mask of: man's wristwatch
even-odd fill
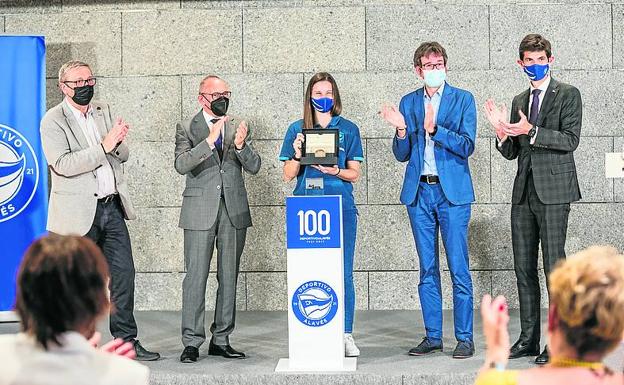
[[[295,161],[300,162],[301,160],[301,158],[296,156],[295,154],[291,159]]]
[[[534,126],[532,126],[530,130],[529,130],[527,134],[530,137],[528,138],[533,138],[535,136],[536,132],[536,127]]]

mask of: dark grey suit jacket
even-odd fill
[[[541,202],[545,204],[558,204],[569,203],[581,199],[575,163],[573,154],[579,143],[582,121],[582,102],[579,90],[572,86],[552,79],[545,93],[537,122],[538,132],[534,143],[532,146],[527,135],[509,138],[497,148],[505,158],[510,160],[518,158],[518,167],[513,189],[512,202],[516,204],[521,201],[529,171],[532,170],[535,188]],[[515,123],[521,120],[518,111],[521,110],[528,118],[529,88],[513,99],[510,122]]]
[[[223,149],[223,161],[217,151],[213,151],[205,140],[209,133],[208,126],[201,111],[192,118],[177,124],[176,129],[175,161],[174,165],[177,172],[186,176],[186,187],[184,191],[179,226],[184,229],[197,230],[209,230],[215,222],[218,212],[221,194],[223,194],[230,220],[235,228],[242,229],[252,225],[247,196],[242,170],[255,174],[259,171],[261,164],[260,157],[252,145],[251,134],[251,129],[246,140],[246,144],[242,151],[235,151],[234,138],[240,119],[231,117],[224,130]]]

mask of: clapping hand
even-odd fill
[[[507,117],[508,115],[507,108],[504,104],[499,108],[492,99],[488,99],[485,104],[484,107],[486,117],[491,125],[494,129],[497,136],[499,140],[504,141],[507,139],[507,135],[504,130],[504,124],[509,121]]]
[[[220,118],[219,119],[219,120],[214,123],[210,129],[210,132],[206,140],[210,145],[214,146],[214,144],[217,140],[221,134],[222,131],[225,123],[231,118],[227,115]]]
[[[518,112],[520,119],[517,123],[512,124],[508,123],[502,123],[503,131],[506,135],[511,136],[527,135],[533,126],[528,120],[524,113],[520,109]]]
[[[481,311],[483,326],[483,330],[486,341],[486,367],[492,364],[503,366],[507,363],[510,349],[509,334],[507,328],[509,320],[508,310],[506,301],[503,296],[499,296],[494,299],[489,295],[485,295],[481,304]]]
[[[427,133],[432,134],[433,134],[435,127],[435,120],[434,122],[435,114],[434,109],[432,104],[430,103],[426,106],[424,122],[423,124],[425,129]]]
[[[136,353],[132,342],[124,342],[123,339],[116,338],[111,341],[99,347],[100,350],[109,353],[124,357],[131,359],[135,359]],[[89,344],[95,348],[99,348],[98,345],[102,338],[101,333],[95,332],[93,336],[88,340]]]
[[[404,137],[406,125],[404,117],[397,107],[395,105],[386,103],[387,104],[382,105],[381,109],[378,113],[381,117],[384,120],[396,128],[399,132],[399,137]]]
[[[106,153],[109,153],[122,142],[124,141],[128,133],[129,129],[129,125],[121,118],[117,118],[115,124],[107,134],[102,141],[102,145]]]
[[[236,131],[234,142],[236,149],[240,150],[244,147],[245,143],[245,139],[247,138],[248,134],[248,129],[247,124],[244,120],[242,121],[241,121]]]

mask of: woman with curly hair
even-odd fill
[[[481,310],[487,347],[485,364],[476,381],[476,385],[516,385],[533,384],[548,385],[563,384],[567,385],[620,384],[624,383],[623,373],[614,373],[602,363],[604,357],[620,343],[624,329],[624,257],[611,247],[594,246],[582,251],[560,263],[550,276],[550,306],[548,314],[548,335],[551,360],[547,366],[520,371],[504,370],[509,354],[509,335],[506,328],[509,318],[504,297],[500,296],[493,300],[489,295],[484,297]]]

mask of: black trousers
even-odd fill
[[[540,201],[535,189],[532,174],[529,174],[521,202],[517,204],[512,204],[511,215],[512,241],[514,257],[514,267],[517,280],[520,309],[521,332],[520,339],[525,342],[539,343],[540,337],[540,289],[538,273],[538,246],[541,242],[544,269],[547,287],[549,283],[549,275],[558,260],[566,258],[565,245],[570,207],[570,203],[560,204],[545,204]]]
[[[110,280],[109,285],[112,307],[110,317],[110,331],[113,337],[122,339],[126,341],[131,340],[137,337],[137,327],[133,312],[134,306],[135,271],[132,254],[130,239],[119,198],[116,198],[108,202],[98,201],[93,225],[85,236],[93,240],[101,249],[107,260],[110,272]]]

